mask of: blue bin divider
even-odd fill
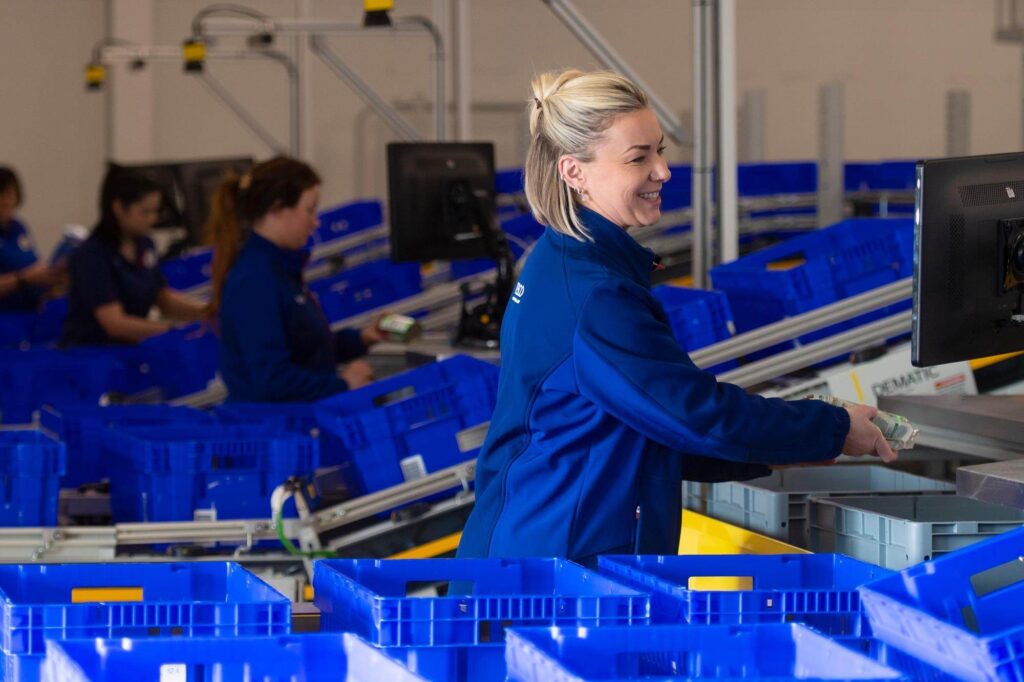
[[[730,338],[734,335],[734,326],[728,300],[723,292],[687,288],[668,285],[662,285],[652,288],[652,294],[663,306],[676,339],[684,350],[690,352]],[[707,369],[716,374],[739,366],[734,360]]]
[[[244,680],[322,682],[424,682],[424,678],[411,672],[376,648],[351,633],[311,634],[258,637],[218,638],[207,637],[52,641],[47,642],[46,660],[42,672],[42,682],[121,682],[125,680],[188,680],[192,682],[240,682]]]
[[[60,405],[56,406],[44,406],[40,413],[40,425],[64,442],[67,449],[67,467],[62,483],[64,487],[73,487],[102,480],[110,475],[110,462],[104,451],[104,434],[108,427],[155,426],[166,426],[180,424],[212,424],[216,421],[209,414],[192,408],[163,405],[121,405],[109,406],[85,405]]]
[[[111,511],[115,522],[193,520],[195,510],[214,509],[218,519],[247,518],[266,518],[270,512],[270,497],[275,487],[290,477],[310,474],[319,464],[319,443],[310,437],[250,427],[183,425],[163,427],[117,427],[108,429],[103,436],[107,451],[111,454]],[[294,506],[285,512],[294,517]]]
[[[914,682],[955,682],[959,679],[943,672],[914,656],[873,637],[853,638],[845,638],[839,637],[832,640],[847,648],[867,656],[881,664],[904,673],[908,679]]]
[[[513,257],[517,260],[522,257],[526,250],[543,235],[545,227],[536,221],[530,212],[503,220],[500,226],[506,235]],[[451,262],[451,278],[455,280],[485,271],[495,266],[494,260],[485,259],[457,260]]]
[[[796,624],[752,625],[654,625],[646,627],[552,628],[513,628],[508,632],[506,654],[509,682],[595,682],[601,680],[739,680],[752,679],[791,680],[904,680],[901,673],[842,646],[809,628]]]
[[[318,214],[319,226],[315,233],[313,238],[316,243],[327,243],[351,235],[368,228],[381,225],[383,221],[383,211],[381,203],[376,200],[360,200],[343,204],[333,208],[323,210]]]
[[[913,267],[913,221],[902,219],[850,219],[824,229],[797,237],[712,269],[711,276],[716,288],[726,293],[733,314],[737,333],[742,333],[788,317],[797,315],[911,276]],[[909,308],[909,300],[798,337],[801,343],[806,344]],[[750,357],[756,359],[789,348],[792,344],[780,344]],[[791,264],[774,269],[779,262]]]
[[[1005,533],[911,567],[861,587],[860,591],[875,637],[924,660],[942,671],[966,680],[1024,680],[1024,624],[1021,617],[1024,600],[1024,564],[1019,560],[1024,552],[1024,528]]]
[[[205,563],[139,563],[2,565],[0,571],[0,650],[4,654],[7,679],[36,680],[46,649],[46,641],[82,638],[142,638],[165,635],[226,637],[289,634],[291,625],[291,601],[234,562]],[[180,646],[183,640],[177,637],[174,641]]]
[[[313,283],[310,288],[318,298],[325,315],[330,322],[336,322],[422,292],[420,266],[416,263],[395,263],[386,259],[364,263]]]
[[[191,251],[189,254],[163,261],[160,266],[169,287],[178,290],[185,290],[210,282],[212,275],[212,257],[213,251],[211,247],[206,247]]]
[[[475,458],[484,438],[496,401],[497,379],[492,375],[448,385],[375,409],[340,418],[328,408],[318,409],[317,416],[325,454],[325,465],[341,465],[343,478],[350,490],[367,494],[422,477]]]
[[[324,630],[354,632],[376,645],[384,647],[476,645],[502,642],[506,628],[520,625],[571,626],[639,625],[649,623],[650,596],[565,560],[527,558],[523,559],[340,559],[316,561],[313,570],[314,603],[321,613],[321,626]],[[407,597],[410,584],[449,583],[448,597]]]
[[[860,585],[892,573],[885,569],[836,554],[803,554],[799,555],[669,556],[603,556],[599,558],[599,570],[629,585],[652,594],[652,619],[657,623],[726,624],[798,622],[807,624],[830,635],[867,636],[870,630],[857,590]],[[750,589],[735,591],[707,591],[689,588],[691,579],[711,577],[750,578]]]
[[[64,474],[66,458],[64,444],[37,430],[0,431],[0,470],[5,482],[0,495],[0,527],[55,527],[57,523],[60,477]]]

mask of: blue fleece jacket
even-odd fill
[[[682,480],[715,481],[749,478],[768,474],[767,465],[831,459],[839,454],[850,426],[847,412],[819,401],[789,402],[752,395],[697,368],[675,340],[663,309],[650,292],[650,274],[656,257],[620,228],[594,212],[583,210],[581,218],[594,241],[583,242],[547,229],[530,256],[517,283],[501,328],[502,364],[497,405],[476,469],[476,503],[463,533],[458,553],[461,557],[558,556],[589,563],[603,553],[675,553],[679,536]]]
[[[303,281],[302,270],[307,256],[304,252],[284,250],[257,234],[250,234],[225,282],[220,308],[220,369],[232,402],[312,402],[346,390],[348,384],[336,374],[336,365],[365,354],[367,350],[357,330],[346,330],[333,334],[318,301]]]

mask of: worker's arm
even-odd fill
[[[169,331],[171,327],[168,323],[150,320],[145,318],[130,315],[125,312],[122,305],[118,300],[100,306],[94,309],[94,316],[107,335],[116,340],[128,343],[137,343]]]
[[[668,325],[658,320],[648,293],[634,285],[620,283],[598,286],[581,308],[574,346],[577,379],[581,393],[646,436],[674,450],[692,455],[749,463],[774,464],[830,460],[840,454],[850,428],[850,417],[845,410],[814,400],[790,402],[750,395],[737,386],[718,382],[714,376],[697,368],[677,344]]]
[[[191,322],[201,320],[205,314],[205,305],[169,287],[164,287],[159,292],[156,299],[156,304],[165,316],[181,322]]]

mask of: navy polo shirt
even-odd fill
[[[71,255],[69,267],[70,281],[68,314],[63,328],[62,345],[105,345],[119,342],[107,335],[95,316],[95,309],[110,303],[120,302],[126,314],[137,317],[147,317],[160,291],[166,287],[166,282],[159,267],[154,244],[149,238],[139,238],[137,244],[138,258],[133,262],[127,260],[116,247],[92,235]]]
[[[220,360],[221,375],[228,389],[230,402],[311,402],[348,389],[347,383],[336,375],[336,364],[367,353],[358,330],[344,330],[334,335],[315,296],[304,283],[301,273],[308,254],[281,248],[253,232],[247,239],[225,282],[220,308],[221,355]]]
[[[9,224],[0,227],[0,274],[9,274],[33,265],[37,260],[33,242],[25,225],[14,218]],[[38,308],[42,291],[37,287],[21,286],[11,294],[0,299],[0,312],[32,311]]]

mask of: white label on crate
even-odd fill
[[[417,454],[400,460],[400,466],[404,481],[408,482],[424,478],[427,474],[427,470],[422,455]]]
[[[480,448],[483,444],[486,437],[489,426],[489,421],[473,427],[471,427],[457,433],[456,438],[459,449],[463,453]]]
[[[187,665],[182,663],[168,663],[160,666],[159,673],[159,682],[187,682]]]
[[[878,397],[890,395],[930,395],[953,394],[975,395],[977,390],[972,370],[968,362],[959,362],[924,368],[912,367],[910,347],[906,346],[892,351],[878,359],[842,369],[826,377],[831,394],[843,399],[876,406]]]

